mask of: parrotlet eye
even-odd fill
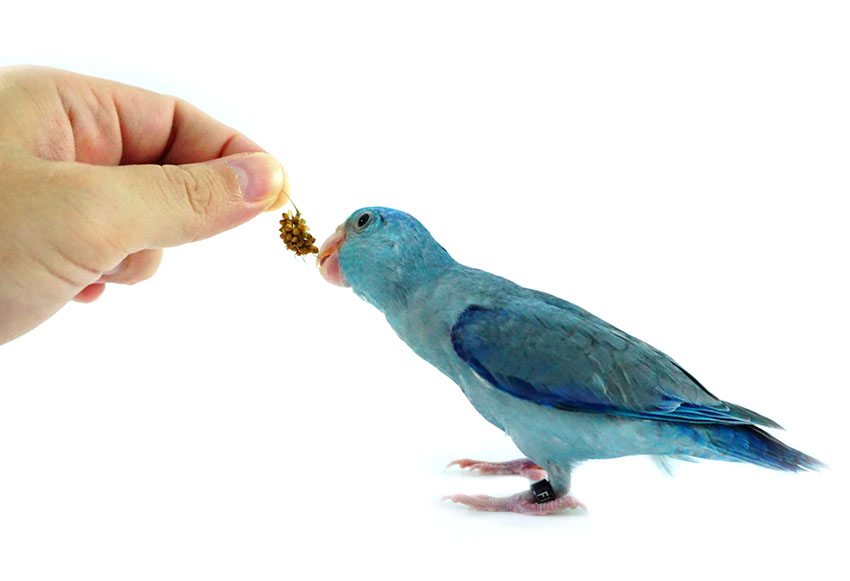
[[[358,228],[362,228],[369,223],[370,219],[370,214],[366,213],[363,213],[358,219],[357,224]]]

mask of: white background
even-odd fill
[[[848,212],[850,136],[850,20],[845,2],[430,2],[287,3],[65,2],[52,8],[36,1],[3,9],[2,63],[39,63],[110,78],[183,97],[256,140],[286,164],[295,200],[320,240],[358,206],[382,204],[414,213],[458,260],[569,299],[672,355],[720,397],[755,409],[787,427],[780,437],[832,466],[823,473],[793,475],[719,461],[682,465],[670,479],[643,457],[588,463],[574,472],[573,491],[590,512],[543,518],[477,513],[439,500],[452,492],[508,494],[525,488],[523,479],[469,477],[442,467],[456,456],[504,461],[519,455],[509,440],[477,415],[455,385],[407,350],[375,309],[321,279],[312,264],[287,254],[277,236],[277,213],[213,239],[168,251],[157,277],[134,287],[112,287],[93,305],[72,304],[30,334],[0,348],[0,579],[114,579],[537,578],[845,578],[848,517]]]

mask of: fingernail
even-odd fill
[[[290,191],[290,184],[287,171],[283,167],[283,184],[281,192],[275,202],[269,207],[264,210],[266,212],[277,210],[286,204],[289,199]]]
[[[227,162],[237,178],[241,193],[246,202],[255,203],[263,201],[276,202],[280,196],[284,195],[285,181],[285,173],[281,165],[271,156],[265,153],[253,153]]]

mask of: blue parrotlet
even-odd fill
[[[498,463],[461,459],[452,463],[485,474],[521,474],[533,480],[548,477],[547,490],[533,488],[508,497],[454,495],[447,498],[480,510],[540,515],[582,505],[568,493],[572,468],[581,461],[636,455],[741,461],[783,471],[815,470],[822,465],[817,460],[787,446],[757,426],[779,428],[775,422],[748,409],[718,399],[672,358],[573,304],[543,292],[527,289],[499,276],[457,263],[416,218],[392,208],[370,207],[355,211],[322,246],[317,259],[320,272],[330,283],[348,287],[383,313],[394,330],[416,353],[456,382],[480,415],[507,434],[527,458]]]

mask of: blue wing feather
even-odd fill
[[[578,412],[603,413],[626,417],[689,423],[754,424],[778,427],[774,422],[749,410],[717,399],[668,356],[568,303],[569,309],[548,301],[525,301],[514,309],[468,306],[459,317],[451,331],[451,341],[457,355],[490,384],[516,397],[554,408]]]

